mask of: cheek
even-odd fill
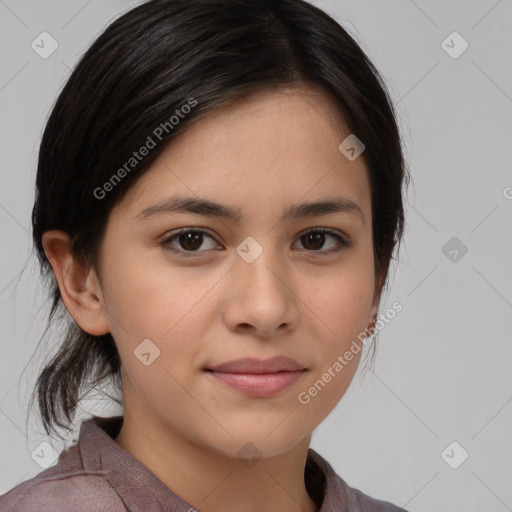
[[[181,327],[182,321],[187,315],[199,302],[208,283],[203,279],[197,279],[187,271],[178,269],[169,265],[164,266],[152,264],[144,265],[135,258],[119,260],[115,265],[110,266],[104,286],[107,311],[117,323],[127,331],[138,336],[159,339],[167,338],[175,330]]]
[[[316,280],[314,286],[308,287],[305,297],[309,297],[307,303],[319,324],[323,324],[325,333],[324,339],[337,343],[345,341],[357,335],[367,327],[368,317],[373,298],[373,289],[374,283],[372,269],[367,264],[345,268],[333,273],[321,280]]]
[[[135,260],[126,259],[111,267],[108,280],[105,284],[108,314],[112,332],[122,360],[138,387],[151,394],[165,393],[168,400],[174,392],[179,396],[183,391],[176,382],[185,384],[190,377],[191,369],[199,364],[207,332],[214,320],[213,315],[219,310],[211,306],[211,297],[206,293],[219,282],[219,277],[203,273],[200,278],[190,269],[178,269],[169,265],[141,265]],[[135,356],[142,352],[142,346],[147,346],[152,363],[147,367]]]
[[[350,385],[357,370],[362,353],[361,344],[352,345],[350,340],[340,339],[337,343],[325,344],[322,360],[314,369],[310,377],[298,391],[296,398],[298,411],[302,413],[304,421],[310,429],[316,428],[317,424],[329,415],[343,397]],[[346,357],[348,353],[350,360]]]
[[[327,414],[335,406],[347,390],[358,367],[364,348],[362,340],[369,321],[368,316],[372,304],[374,280],[371,258],[354,258],[349,265],[333,270],[332,275],[318,283],[311,291],[309,305],[312,312],[310,316],[316,328],[318,364],[308,383],[308,388],[303,390],[306,394],[304,400],[311,400],[311,407],[318,415]]]
[[[186,373],[182,371],[184,364],[176,364],[172,354],[163,349],[160,356],[152,362],[150,366],[145,366],[132,355],[121,350],[124,367],[128,374],[123,377],[123,392],[125,404],[136,404],[138,413],[150,415],[155,414],[160,417],[164,424],[171,425],[185,437],[194,436],[198,442],[201,436],[197,435],[195,424],[206,425],[210,428],[215,428],[215,424],[209,424],[210,419],[201,405],[188,390],[191,389]],[[176,409],[180,411],[180,419],[176,418]]]

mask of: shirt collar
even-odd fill
[[[82,422],[79,437],[79,448],[85,471],[104,471],[105,477],[119,495],[131,512],[162,511],[188,512],[195,509],[171,490],[144,465],[114,441],[122,427],[123,416],[105,417],[94,416],[90,419]],[[314,501],[321,505],[319,512],[340,512],[348,510],[347,499],[350,489],[329,464],[317,452],[309,448],[305,471],[305,481],[307,490]]]

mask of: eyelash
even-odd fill
[[[190,233],[200,233],[214,239],[212,235],[207,231],[201,228],[184,228],[166,238],[161,242],[161,246],[166,250],[177,254],[188,255],[184,257],[189,257],[207,251],[188,251],[171,247],[170,245],[172,241],[182,235]],[[338,234],[332,228],[312,228],[301,234],[298,238],[299,239],[312,233],[324,233],[329,234],[333,237],[338,239],[339,243],[338,247],[336,248],[325,251],[305,250],[312,254],[317,253],[321,255],[331,254],[340,252],[352,246],[353,242],[344,238]]]

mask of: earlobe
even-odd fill
[[[368,319],[369,323],[368,325],[368,329],[375,326],[379,304],[379,299],[381,298],[376,295],[374,295],[374,299],[371,306],[370,310],[368,314]]]
[[[77,262],[71,248],[70,237],[66,232],[59,230],[52,230],[44,233],[42,239],[43,246],[47,257],[53,269],[65,307],[76,322],[83,330],[93,335],[102,335],[108,333],[110,329],[102,301],[101,292],[94,269],[85,267]]]

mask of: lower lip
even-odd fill
[[[293,384],[300,378],[304,371],[292,371],[264,374],[251,374],[233,373],[210,371],[209,374],[217,380],[247,395],[255,397],[266,397],[274,395],[285,389]]]

